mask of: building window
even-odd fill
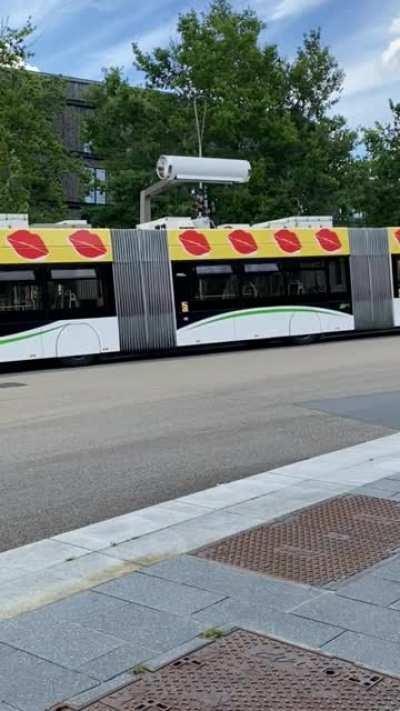
[[[91,175],[91,179],[92,187],[89,193],[85,198],[85,202],[88,204],[101,205],[105,205],[106,203],[105,185],[106,177],[106,173],[104,169],[94,168],[89,168]]]

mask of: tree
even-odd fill
[[[87,177],[81,163],[69,156],[61,142],[57,129],[57,123],[65,104],[65,86],[63,80],[53,77],[46,77],[26,70],[25,65],[29,56],[25,43],[33,29],[29,21],[20,31],[4,27],[0,36],[0,212],[28,212],[32,221],[50,221],[64,218],[66,209],[64,196],[63,181],[68,172],[76,172],[81,176],[83,190]]]
[[[4,22],[0,24],[0,66],[14,67],[18,68],[24,65],[32,55],[28,50],[26,46],[26,41],[32,33],[34,29],[30,19],[29,19],[21,29],[14,29]]]
[[[377,122],[373,128],[364,130],[364,142],[366,153],[365,157],[360,161],[359,183],[362,187],[360,205],[360,210],[363,214],[365,223],[370,226],[400,225],[400,203],[399,199],[400,181],[400,103],[390,102],[391,120],[385,124]]]
[[[143,52],[138,45],[134,45],[135,66],[144,74],[145,88],[131,87],[116,69],[108,73],[103,85],[94,92],[95,114],[89,125],[89,136],[97,153],[104,156],[108,173],[108,196],[117,209],[111,217],[125,221],[138,218],[138,190],[150,182],[154,163],[160,153],[169,152],[196,155],[201,144],[203,155],[249,159],[253,167],[251,183],[237,188],[212,188],[212,194],[217,200],[219,218],[225,221],[259,221],[290,214],[334,212],[340,220],[347,209],[347,189],[355,137],[341,116],[332,116],[332,109],[340,93],[343,75],[328,49],[322,46],[319,31],[307,34],[292,63],[280,58],[277,47],[263,41],[264,25],[253,10],[235,11],[227,0],[213,0],[205,13],[189,12],[180,16],[177,27],[177,39],[151,52]],[[159,211],[183,214],[191,205],[186,190],[181,206],[177,209],[177,194],[166,197],[159,203]]]

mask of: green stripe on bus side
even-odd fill
[[[0,339],[0,346],[18,342],[30,339],[60,330],[63,326],[58,326],[58,327],[50,329],[40,332],[33,333],[26,335],[21,335],[10,338]]]
[[[301,312],[306,313],[313,313],[324,314],[333,316],[340,315],[350,315],[348,314],[344,314],[339,311],[323,310],[310,307],[269,307],[271,308],[238,311],[202,321],[192,326],[193,329],[198,328],[205,324],[212,324],[218,322],[235,318],[242,318],[244,317],[262,314],[281,313],[297,313]]]

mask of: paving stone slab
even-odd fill
[[[168,650],[199,635],[204,627],[191,618],[180,618],[174,615],[138,605],[134,603],[126,603],[126,606],[109,612],[97,613],[90,616],[85,623],[85,627],[122,640],[135,647],[139,645],[153,650],[153,656]]]
[[[0,640],[14,647],[70,669],[75,670],[87,662],[120,646],[122,642],[114,637],[94,630],[90,630],[74,623],[53,623],[49,625],[48,621],[37,617],[32,613],[15,620],[0,623]]]
[[[311,602],[303,604],[295,611],[296,615],[328,624],[336,625],[344,629],[369,635],[389,641],[400,642],[400,611],[388,608],[383,608],[367,603],[345,598],[330,592]]]
[[[262,603],[286,611],[292,609],[300,604],[321,594],[321,590],[307,586],[278,580],[267,576],[235,568],[212,561],[191,556],[181,556],[171,560],[167,560],[147,568],[143,572],[149,576],[155,576],[163,579],[196,586],[231,597]]]
[[[133,646],[125,644],[124,645],[83,665],[79,670],[85,674],[101,681],[107,681],[129,670],[133,669],[136,665],[140,664],[154,656],[154,651],[142,646],[138,645]]]
[[[363,634],[351,632],[345,632],[335,639],[327,643],[323,646],[322,651],[347,660],[356,662],[377,671],[391,675],[400,676],[400,644],[383,641]]]
[[[338,595],[369,603],[375,604],[384,607],[391,605],[400,599],[400,581],[399,583],[374,576],[375,575],[363,575],[359,579],[337,586],[336,591]]]
[[[317,648],[341,633],[342,629],[335,625],[327,624],[299,618],[294,615],[281,612],[269,607],[243,603],[232,600],[226,600],[194,615],[194,619],[198,620],[206,626],[219,628],[226,624],[230,624],[265,634],[270,634],[285,640],[312,647]]]
[[[225,595],[220,595],[183,584],[178,584],[139,573],[133,573],[95,588],[96,592],[144,605],[148,607],[182,616],[188,615],[207,607],[222,599]]]
[[[200,505],[215,509],[227,507],[246,500],[253,499],[268,493],[289,487],[293,484],[297,484],[298,480],[289,476],[281,476],[278,474],[271,474],[258,479],[248,478],[214,487],[183,497],[181,501],[197,505]]]
[[[0,553],[0,568],[16,569],[19,574],[37,572],[72,559],[78,558],[87,554],[86,550],[53,540],[49,539],[45,539],[25,546]]]
[[[52,566],[49,570],[43,570],[37,573],[30,573],[0,585],[0,619],[6,619],[15,617],[29,610],[35,609],[78,592],[105,581],[136,569],[135,565],[95,553],[89,553],[82,558],[66,563]]]
[[[15,654],[0,660],[0,698],[13,707],[22,711],[44,711],[53,705],[97,685],[96,681],[83,674],[71,671],[21,651],[17,651]]]
[[[380,564],[371,569],[371,575],[393,581],[400,582],[400,556],[396,555],[396,556],[387,561]]]
[[[172,526],[167,529],[147,535],[140,539],[106,549],[102,552],[110,557],[126,561],[136,561],[140,563],[159,560],[165,557],[187,552],[210,542],[245,529],[254,524],[253,519],[235,514],[227,513],[223,511],[214,511],[214,512],[180,524]]]
[[[82,593],[78,593],[64,600],[59,601],[43,607],[17,619],[28,619],[41,620],[50,624],[57,623],[75,623],[80,624],[85,622],[89,616],[97,612],[105,612],[122,607],[126,604],[126,601],[113,597],[99,594],[91,590]]]
[[[385,480],[380,480],[375,483],[370,483],[358,488],[355,493],[367,496],[372,496],[380,498],[387,498],[391,499],[392,497],[399,493],[400,482],[390,482],[393,486],[381,486],[381,482]]]
[[[209,509],[199,506],[192,505],[178,500],[165,503],[94,524],[56,536],[53,540],[67,543],[94,551],[106,548],[112,545],[130,540],[184,521],[190,520],[207,513]]]

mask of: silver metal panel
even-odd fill
[[[389,328],[394,325],[393,314],[393,299],[388,234],[386,229],[351,229],[350,234],[350,265],[353,307],[356,329],[365,330],[384,328]]]
[[[171,270],[168,252],[166,231],[112,230],[112,237],[114,260],[113,270],[117,312],[120,327],[121,349],[128,352],[141,352],[149,350],[163,350],[176,347],[176,330],[175,311],[172,287]]]

